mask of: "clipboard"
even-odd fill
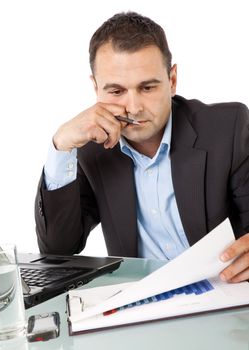
[[[219,257],[223,250],[234,241],[234,234],[230,223],[227,219],[194,245],[168,263],[137,282],[69,291],[67,300],[69,317],[70,334],[81,334],[105,329],[155,321],[210,312],[237,308],[249,305],[249,282],[244,282],[234,284],[223,282],[217,275],[232,262],[222,262]],[[152,303],[132,308],[125,308],[118,312],[108,314],[104,317],[104,313],[159,294],[185,287],[206,279],[213,287],[211,291],[198,295],[181,293],[168,300],[163,300],[157,303]]]
[[[92,306],[87,306],[89,301],[91,302],[91,295],[95,298],[99,295],[101,300],[101,295],[107,291],[111,295],[124,287],[127,288],[128,283],[109,286],[91,288],[78,291],[70,291],[66,298],[68,317],[68,323],[69,335],[76,335],[135,325],[172,319],[194,316],[221,311],[237,309],[249,306],[249,282],[244,282],[237,284],[229,284],[221,281],[217,278],[208,280],[213,287],[209,292],[198,295],[177,295],[167,300],[157,302],[124,309],[115,313],[111,313],[105,317],[104,313],[74,322],[73,317],[76,305],[78,305],[78,310],[75,312],[82,312]],[[76,303],[72,306],[72,301]]]

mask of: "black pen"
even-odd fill
[[[125,123],[139,125],[139,122],[135,121],[135,120],[128,117],[118,116],[120,115],[114,117],[116,118],[116,119],[120,121],[127,122]]]

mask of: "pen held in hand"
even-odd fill
[[[125,123],[139,125],[139,122],[138,122],[133,119],[126,117],[121,116],[117,115],[119,116],[115,116],[116,119],[120,121],[127,122]]]

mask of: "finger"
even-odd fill
[[[248,233],[238,239],[221,254],[220,259],[225,262],[226,261],[230,260],[248,251],[249,251],[249,235]]]
[[[100,115],[102,115],[108,118],[109,118],[110,121],[117,122],[121,124],[122,128],[124,128],[128,123],[124,121],[120,121],[116,116],[121,116],[125,118],[127,118],[127,113],[125,107],[119,105],[102,103],[98,102],[100,103],[97,103],[98,110]]]
[[[100,117],[98,120],[98,125],[105,130],[106,134],[108,135],[108,139],[106,140],[104,145],[106,149],[107,148],[111,148],[115,146],[119,140],[121,132],[121,128],[120,125],[118,126],[112,124],[104,118]]]
[[[115,146],[115,144],[119,141],[121,133],[121,124],[113,118],[113,115],[110,120],[110,115],[105,115],[107,114],[101,115],[103,114],[99,115],[96,122],[99,127],[103,128],[108,135],[108,142],[105,143],[105,147],[107,148],[111,148]]]
[[[229,281],[233,283],[238,283],[244,281],[249,280],[249,268],[247,269],[246,269],[235,276]]]
[[[87,137],[89,141],[92,141],[99,144],[106,142],[107,138],[108,140],[108,135],[103,128],[97,127],[99,126],[95,126],[95,127],[88,131]]]
[[[125,107],[121,106],[121,105],[106,103],[98,102],[98,106],[104,109],[110,112],[112,116],[122,115],[121,116],[127,117],[127,113]]]
[[[108,104],[99,102],[98,104],[98,108],[101,109],[102,113],[102,115],[108,118],[109,116],[109,120],[117,122],[121,124],[121,129],[125,128],[128,124],[127,122],[121,121],[116,118],[116,116],[120,116],[127,117],[127,113],[125,107],[119,105],[113,104]],[[107,114],[103,114],[106,112],[107,112]],[[108,113],[109,111],[109,115]],[[101,115],[101,112],[100,113]]]
[[[235,260],[226,268],[220,273],[220,277],[223,281],[227,281],[231,280],[237,275],[241,273],[249,268],[249,253],[245,253]]]
[[[123,129],[128,125],[130,125],[128,123],[123,121],[119,121],[119,122],[121,125],[121,129]]]

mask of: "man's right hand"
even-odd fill
[[[120,138],[122,128],[128,125],[124,122],[120,122],[114,116],[117,115],[126,116],[125,108],[119,105],[113,104],[108,104],[99,102],[92,106],[64,124],[58,129],[53,138],[53,142],[56,149],[62,151],[70,151],[74,148],[79,148],[91,141],[93,141],[100,144],[103,143],[106,149],[114,147],[118,142]]]

